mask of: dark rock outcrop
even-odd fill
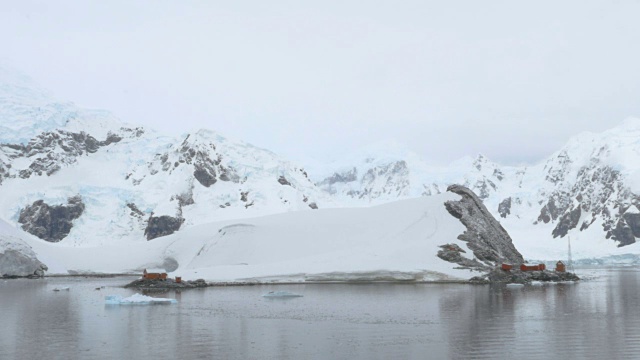
[[[18,222],[22,224],[22,229],[44,240],[52,242],[59,242],[67,236],[73,227],[73,221],[81,216],[85,208],[84,204],[79,196],[68,198],[68,203],[64,205],[51,206],[47,204],[42,200],[35,201],[32,205],[28,206],[21,210]]]
[[[160,237],[172,234],[180,229],[181,226],[185,219],[181,217],[174,217],[166,215],[156,217],[152,214],[149,218],[145,231],[145,235],[147,238],[147,240],[151,240]]]
[[[506,231],[492,215],[477,196],[469,189],[460,185],[450,185],[447,190],[461,196],[461,200],[445,202],[445,207],[450,214],[459,219],[466,228],[465,232],[457,237],[461,240],[467,242],[467,247],[472,251],[478,263],[472,267],[466,262],[453,261],[463,267],[478,270],[489,270],[504,262],[519,264],[524,262],[523,257],[514,246],[512,240]]]
[[[210,165],[206,162],[202,163],[196,164],[194,166],[194,171],[193,175],[197,181],[204,186],[209,187],[217,182],[216,175],[215,167]]]
[[[278,178],[278,182],[282,185],[286,185],[291,186],[291,183],[283,176],[281,176]]]
[[[458,264],[461,268],[474,269],[483,269],[487,266],[483,264],[474,259],[469,259],[462,256],[462,254],[467,252],[461,248],[456,244],[445,244],[445,245],[438,246],[442,249],[438,251],[437,256],[442,259],[446,261]]]
[[[615,228],[610,231],[611,236],[619,243],[618,248],[623,246],[632,244],[636,242],[633,230],[626,222],[624,218],[619,220]]]
[[[581,207],[579,206],[569,212],[565,213],[560,219],[556,227],[552,232],[554,238],[559,236],[563,237],[567,234],[569,230],[576,228],[580,219],[581,215]]]
[[[498,212],[502,218],[506,218],[511,212],[512,201],[511,197],[509,197],[500,202],[498,209]]]

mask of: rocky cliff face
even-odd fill
[[[7,277],[42,277],[48,269],[46,265],[39,261],[33,251],[25,242],[18,238],[0,234],[0,276]]]
[[[81,216],[85,208],[84,204],[79,196],[68,198],[68,204],[52,206],[47,204],[42,200],[35,201],[33,204],[21,210],[18,221],[24,230],[44,240],[51,242],[57,242],[65,238],[69,233],[73,227],[73,221]]]
[[[465,232],[457,238],[468,243],[467,246],[474,254],[474,260],[464,259],[460,254],[463,250],[454,244],[444,244],[438,253],[439,257],[447,261],[458,263],[461,267],[479,270],[489,270],[502,263],[520,264],[524,262],[523,256],[516,249],[510,236],[484,205],[478,196],[468,188],[458,185],[451,185],[446,190],[460,195],[462,199],[455,201],[447,201],[444,205],[449,213],[460,220],[466,228]]]
[[[579,167],[574,177],[569,175],[566,170],[561,171],[549,166],[549,174],[546,179],[558,186],[548,193],[543,191],[541,195],[545,199],[536,222],[556,224],[551,234],[555,237],[564,237],[572,230],[583,231],[592,226],[600,226],[607,237],[617,242],[618,246],[623,246],[635,243],[640,234],[638,230],[638,212],[640,208],[640,197],[633,192],[625,182],[625,176],[619,171],[604,163],[597,156],[591,158],[588,164]],[[566,154],[561,154],[565,162],[565,166],[572,163],[570,155]],[[601,152],[607,150],[603,148]]]

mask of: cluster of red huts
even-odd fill
[[[520,264],[520,270],[524,272],[529,271],[541,271],[546,270],[546,265],[544,264],[531,265],[527,264]],[[557,261],[555,271],[558,272],[565,272],[566,268],[565,264],[561,261]],[[513,269],[513,265],[504,263],[501,265],[501,269],[505,271],[509,271]]]

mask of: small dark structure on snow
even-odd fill
[[[562,261],[558,261],[556,264],[556,268],[555,271],[558,272],[566,272],[566,266]]]

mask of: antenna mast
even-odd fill
[[[571,249],[570,236],[568,236],[568,259],[567,268],[571,270],[572,272],[576,272],[575,271],[573,267]]]

